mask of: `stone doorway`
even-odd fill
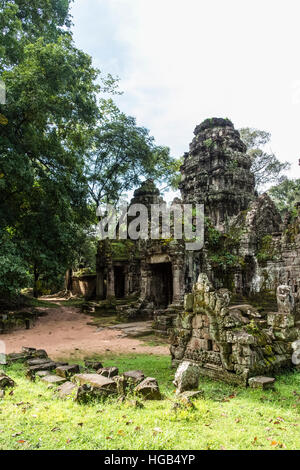
[[[169,261],[168,263],[160,263],[151,265],[152,274],[151,283],[150,295],[155,307],[164,308],[168,307],[168,305],[172,303],[173,295],[173,282],[172,265]]]
[[[114,279],[115,293],[115,297],[120,299],[125,297],[125,274],[124,267],[122,266],[115,266],[114,269]]]

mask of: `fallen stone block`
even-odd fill
[[[59,377],[55,375],[48,375],[46,376],[41,378],[42,381],[47,383],[50,384],[56,385],[60,385],[66,381],[66,379],[61,377]]]
[[[135,393],[141,396],[145,399],[152,400],[159,400],[162,398],[161,395],[158,384],[156,379],[149,377],[145,379],[139,384],[134,389]]]
[[[253,388],[268,389],[273,388],[275,382],[275,378],[266,377],[262,376],[256,376],[258,377],[253,377],[248,380],[248,383],[251,388]]]
[[[41,371],[49,371],[49,372],[55,369],[56,369],[57,365],[55,362],[51,361],[43,364],[40,364],[31,366],[27,369],[26,376],[28,379],[33,380],[34,380],[36,372]]]
[[[59,376],[67,379],[68,378],[75,374],[79,373],[80,371],[79,365],[75,364],[74,365],[70,365],[60,366],[56,368],[55,373]]]
[[[96,374],[77,374],[73,376],[73,380],[81,385],[86,385],[90,386],[92,390],[95,390],[104,394],[113,394],[117,393],[117,385],[115,381],[102,375]]]
[[[142,371],[138,370],[135,370],[131,371],[127,371],[123,373],[124,378],[128,381],[137,384],[139,383],[146,378]]]
[[[74,394],[77,388],[75,384],[69,381],[68,381],[59,386],[58,389],[57,389],[59,397],[63,399],[64,398],[66,398]]]
[[[48,364],[50,362],[49,358],[38,358],[34,359],[31,359],[27,360],[27,365],[30,366],[40,365],[44,364]]]
[[[102,363],[98,361],[86,360],[84,362],[86,368],[91,369],[96,371],[102,368],[104,368],[103,367]]]
[[[49,373],[48,371],[37,371],[35,374],[35,376],[39,377],[42,378],[40,377],[44,377],[50,374]]]
[[[200,372],[198,366],[188,361],[183,361],[179,366],[176,372],[175,377],[173,384],[177,387],[177,394],[187,391],[193,390],[198,388],[199,382]]]
[[[103,367],[105,368],[100,368],[97,372],[97,374],[110,378],[111,378],[118,375],[119,373],[119,371],[117,367]]]
[[[23,352],[17,353],[11,353],[6,356],[7,363],[21,362],[25,362],[31,359],[38,358],[48,358],[47,352],[44,350],[37,350],[33,348],[23,348]]]
[[[4,390],[6,388],[11,388],[15,386],[16,385],[14,381],[9,377],[5,374],[4,373],[0,373],[0,390]]]
[[[117,392],[121,397],[126,395],[126,391],[127,389],[128,383],[124,376],[120,376],[119,375],[112,377],[112,379],[116,384],[117,386]]]
[[[89,385],[85,384],[82,385],[77,388],[77,390],[75,396],[74,401],[78,402],[79,404],[88,403],[91,399],[95,398],[95,395],[93,391]]]

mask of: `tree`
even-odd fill
[[[115,202],[126,192],[139,185],[143,179],[151,178],[171,185],[178,165],[176,160],[170,158],[169,148],[155,145],[154,138],[149,135],[149,131],[143,127],[138,127],[134,118],[127,116],[116,109],[113,109],[108,119],[95,129],[91,136],[90,151],[86,163],[86,171],[89,187],[90,197],[97,206],[103,201]]]
[[[176,165],[169,155],[169,149],[155,145],[147,130],[136,126],[135,120],[122,114],[110,100],[103,98],[104,93],[116,94],[117,80],[110,76],[104,77],[92,65],[91,57],[76,48],[73,43],[69,10],[70,0],[0,0],[0,76],[5,82],[7,94],[7,104],[0,107],[0,241],[5,248],[5,258],[0,259],[4,267],[3,273],[9,273],[9,266],[15,258],[19,273],[15,278],[15,284],[11,284],[10,275],[2,276],[2,293],[9,292],[8,285],[13,285],[16,293],[24,286],[24,273],[33,275],[35,295],[38,295],[38,284],[41,279],[51,283],[82,257],[82,247],[87,239],[90,225],[95,223],[96,213],[92,205],[103,199],[114,200],[123,192],[139,184],[141,176],[158,178],[167,181],[171,176]]]
[[[248,128],[242,128],[240,131],[241,139],[246,145],[248,150],[247,152],[252,162],[251,169],[255,176],[256,183],[256,187],[259,192],[262,191],[265,186],[274,183],[281,183],[285,177],[284,172],[290,168],[290,164],[287,162],[283,162],[279,161],[275,154],[271,152],[271,153],[265,150],[265,146],[270,142],[271,137],[270,133],[256,129]]]
[[[55,279],[59,272],[64,272],[75,256],[76,247],[82,242],[90,213],[87,203],[87,184],[84,174],[84,156],[87,150],[88,141],[86,137],[102,115],[97,100],[97,92],[114,90],[114,81],[110,76],[96,84],[99,73],[91,66],[91,58],[74,46],[69,28],[68,0],[48,0],[28,2],[22,0],[8,1],[2,0],[0,14],[0,47],[1,51],[0,72],[6,85],[7,105],[0,105],[0,113],[6,118],[0,122],[0,212],[1,242],[5,242],[6,250],[5,264],[12,263],[16,255],[17,265],[34,274],[35,285],[42,274]],[[13,284],[7,276],[7,289],[3,286],[2,292],[7,292]],[[20,288],[23,284],[24,276],[18,276]]]
[[[274,201],[276,205],[280,212],[284,215],[290,212],[296,215],[296,211],[295,206],[297,202],[300,202],[300,179],[287,179],[283,181],[283,182],[276,186],[274,186],[268,191],[271,197]]]

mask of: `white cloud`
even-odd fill
[[[104,69],[120,75],[124,95],[117,100],[124,111],[137,117],[138,123],[150,128],[158,143],[170,146],[173,154],[179,156],[188,149],[195,126],[204,119],[212,116],[229,117],[237,127],[252,126],[272,132],[272,148],[281,160],[289,160],[293,165],[292,177],[300,177],[300,170],[297,164],[300,153],[298,133],[300,121],[300,103],[296,102],[294,84],[300,81],[299,43],[300,35],[298,24],[300,9],[299,1],[253,0],[215,0],[210,2],[203,0],[76,0],[73,10],[76,42],[93,56],[97,65],[103,65]]]

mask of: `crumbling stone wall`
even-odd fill
[[[258,196],[255,190],[255,182],[246,148],[233,124],[227,119],[212,118],[206,120],[194,129],[195,136],[181,168],[182,178],[180,185],[182,200],[176,199],[177,204],[195,203],[204,204],[206,217],[205,230],[205,244],[203,250],[187,252],[182,241],[172,240],[120,240],[100,242],[97,259],[97,277],[96,294],[98,299],[118,297],[118,279],[116,274],[121,268],[125,280],[124,297],[134,296],[139,300],[134,308],[130,305],[127,318],[148,317],[154,319],[154,327],[157,332],[167,335],[167,330],[172,327],[173,319],[182,308],[185,293],[190,293],[200,273],[205,273],[216,289],[226,288],[233,292],[236,301],[239,296],[241,303],[251,303],[249,298],[258,293],[276,302],[276,289],[281,285],[289,285],[295,298],[295,311],[300,317],[300,211],[297,219],[287,218],[284,222],[268,194]],[[153,181],[148,179],[135,191],[132,203],[145,204],[148,209],[151,204],[161,204],[163,200]],[[154,266],[160,263],[171,264],[170,280],[163,286]],[[159,298],[164,296],[165,285],[172,293],[172,299],[167,307],[160,305]],[[213,341],[213,348],[219,347],[210,337],[197,339]],[[122,311],[126,318],[126,305]],[[276,308],[268,306],[271,311]]]
[[[294,297],[290,286],[280,286],[277,291],[278,305],[278,312],[260,312],[250,305],[230,305],[232,293],[226,289],[215,290],[205,274],[201,274],[191,294],[186,295],[184,309],[176,318],[171,336],[171,353],[174,366],[188,359],[197,364],[201,374],[233,383],[247,385],[249,378],[259,375],[270,374],[292,366],[292,343],[300,337],[300,324],[296,322]]]

